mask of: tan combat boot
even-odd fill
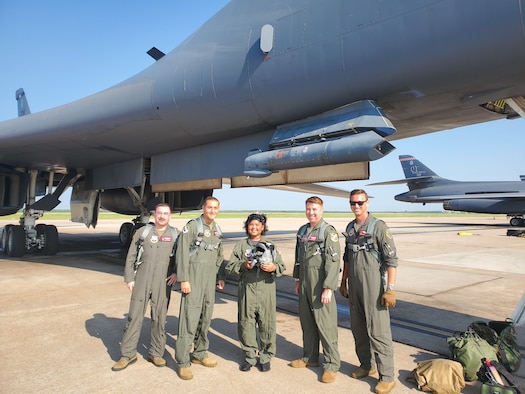
[[[183,380],[189,380],[193,379],[193,374],[191,368],[192,367],[181,367],[177,368],[177,373],[179,377]]]
[[[218,361],[208,357],[201,360],[196,359],[192,359],[192,363],[195,364],[203,365],[203,366],[211,368],[216,367],[218,363]]]
[[[148,361],[152,362],[156,367],[162,367],[166,366],[166,362],[163,358],[151,355],[152,354],[148,354]]]
[[[368,376],[373,375],[377,373],[377,370],[373,369],[368,370],[361,367],[359,367],[353,372],[352,372],[350,376],[355,379],[361,379]]]
[[[134,364],[137,360],[137,355],[134,355],[134,356],[130,358],[126,357],[121,357],[119,361],[115,364],[113,365],[112,370],[115,371],[120,371],[124,369],[129,365]]]
[[[335,381],[336,376],[337,372],[329,371],[330,370],[325,370],[322,376],[321,381],[324,383],[331,383]]]
[[[315,362],[309,362],[311,361],[305,362],[305,361],[301,359],[296,359],[298,360],[294,360],[290,363],[291,367],[296,368],[304,368],[308,366],[309,367],[317,367],[319,364]]]
[[[395,381],[388,382],[384,381],[380,381],[376,386],[375,389],[375,393],[378,394],[389,394],[395,386]]]

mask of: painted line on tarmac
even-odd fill
[[[440,338],[446,338],[453,335],[454,332],[445,328],[433,325],[406,319],[398,318],[391,318],[391,322],[392,326],[419,333],[434,336]],[[277,290],[277,298],[293,301],[297,301],[297,297],[294,293],[280,290]],[[346,304],[337,303],[337,307],[338,315],[349,319],[350,313],[349,306]],[[282,307],[277,308],[296,315],[299,314],[297,310],[293,311]]]
[[[391,318],[392,325],[402,328],[444,338],[454,335],[454,331],[449,330],[438,326],[433,325],[400,318]],[[277,290],[277,298],[293,301],[298,301],[297,297],[294,293],[281,290]],[[350,315],[349,306],[345,304],[337,303],[337,308],[338,314],[349,318]],[[297,311],[290,311],[283,308],[279,308],[293,313],[297,314]]]
[[[72,256],[80,255],[103,254],[117,254],[117,255],[121,252],[122,248],[119,248],[115,249],[100,249],[94,250],[72,251],[65,251],[57,253],[57,255]]]

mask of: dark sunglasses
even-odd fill
[[[366,200],[364,201],[349,201],[349,202],[351,206],[358,205],[361,207],[362,206],[368,201]]]

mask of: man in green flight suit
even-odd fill
[[[206,198],[202,206],[203,213],[199,218],[190,220],[183,229],[178,241],[176,254],[177,268],[177,277],[180,283],[182,295],[180,306],[178,332],[175,350],[175,356],[177,364],[177,375],[185,381],[193,378],[191,363],[209,367],[217,366],[217,361],[209,357],[207,353],[209,347],[208,332],[212,317],[215,298],[215,288],[218,276],[217,289],[223,289],[225,276],[223,262],[222,233],[219,226],[214,222],[219,210],[219,200],[211,196]],[[190,360],[190,354],[193,343],[193,355]]]
[[[297,238],[293,276],[296,280],[295,291],[299,296],[299,314],[303,335],[303,354],[302,358],[292,361],[291,366],[295,368],[302,368],[308,366],[317,366],[319,361],[319,341],[323,345],[324,356],[322,382],[327,383],[333,382],[340,367],[340,357],[338,349],[337,307],[334,292],[338,285],[338,279],[340,268],[340,247],[338,234],[334,227],[325,222],[322,216],[323,212],[323,200],[315,195],[306,199],[306,216],[309,222],[301,227],[297,234]]]
[[[343,259],[344,263],[341,288],[348,288],[351,329],[354,337],[356,352],[361,366],[351,373],[352,378],[360,379],[379,372],[379,381],[374,390],[376,394],[389,394],[395,386],[395,379],[393,345],[391,332],[389,308],[395,306],[396,300],[394,289],[398,262],[394,241],[391,233],[385,222],[374,217],[368,212],[368,194],[363,189],[355,189],[350,192],[350,207],[356,218],[348,224],[345,235],[346,239],[346,245]]]
[[[137,361],[137,346],[144,317],[148,303],[150,303],[151,315],[151,346],[149,351],[148,360],[158,367],[163,367],[167,364],[163,357],[166,342],[165,327],[166,318],[171,291],[171,287],[176,281],[173,257],[173,248],[178,236],[177,228],[169,226],[171,211],[169,204],[161,203],[156,206],[154,214],[155,223],[144,226],[136,231],[128,251],[125,266],[124,281],[131,294],[130,305],[126,327],[121,343],[121,359],[112,367],[112,371],[120,371]],[[137,253],[141,253],[139,262],[137,258]]]

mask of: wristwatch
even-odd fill
[[[389,290],[394,290],[395,286],[396,285],[390,284],[387,286],[388,291]]]

